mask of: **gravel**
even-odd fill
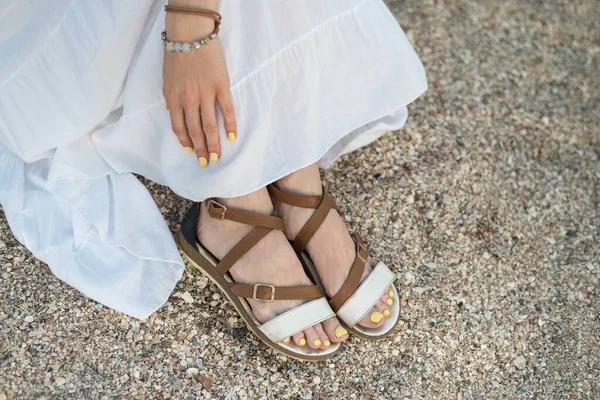
[[[225,299],[214,295],[218,288],[191,271],[186,272],[167,305],[145,321],[137,321],[98,304],[57,280],[48,269],[13,238],[0,212],[0,399],[48,398],[99,399],[121,398],[310,399],[568,399],[600,398],[600,237],[600,132],[598,127],[600,103],[600,9],[596,0],[529,1],[409,0],[388,2],[426,65],[431,89],[410,108],[411,115],[406,128],[340,160],[322,176],[346,214],[350,227],[367,237],[371,251],[387,261],[398,277],[402,309],[400,327],[388,340],[370,342],[353,337],[336,358],[318,363],[301,363],[270,351],[248,332]],[[188,203],[157,184],[145,182],[174,232]]]

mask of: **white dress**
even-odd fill
[[[0,201],[15,237],[49,266],[55,275],[91,298],[136,318],[145,318],[166,302],[184,268],[168,226],[146,189],[132,173],[136,173],[172,189],[181,196],[197,201],[213,196],[226,197],[244,195],[315,161],[325,168],[342,154],[371,142],[388,131],[402,127],[407,117],[406,106],[426,90],[427,84],[423,66],[383,0],[306,0],[300,1],[224,0],[219,9],[223,16],[221,38],[226,54],[238,124],[238,140],[230,145],[221,126],[222,154],[220,162],[203,169],[193,155],[184,151],[171,130],[168,112],[163,109],[161,32],[164,28],[164,0],[0,0]]]

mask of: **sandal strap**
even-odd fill
[[[286,204],[303,208],[317,209],[305,224],[292,242],[292,247],[299,256],[305,249],[307,245],[326,218],[330,210],[334,209],[340,212],[334,200],[323,186],[323,196],[316,196],[298,195],[285,193],[276,188],[272,185],[268,185],[268,189],[270,193],[276,200]]]
[[[275,187],[272,183],[267,188],[271,196],[280,202],[286,204],[297,207],[306,208],[317,209],[322,201],[322,196],[299,195],[283,192]]]
[[[216,267],[217,272],[224,277],[237,261],[243,256],[266,235],[273,229],[255,227],[234,246],[219,262]]]
[[[284,228],[283,224],[280,218],[272,215],[267,215],[235,209],[229,208],[219,203],[211,197],[206,202],[208,213],[212,218],[220,220],[228,220],[244,224],[263,228],[283,230]]]
[[[337,312],[356,291],[360,284],[360,280],[363,274],[366,262],[368,258],[368,252],[364,246],[359,234],[355,232],[356,255],[352,266],[344,284],[340,289],[331,299],[329,303],[334,312]]]
[[[321,290],[317,285],[303,286],[292,286],[278,287],[268,284],[240,284],[232,282],[230,285],[231,290],[239,297],[248,298],[265,301],[282,300],[308,300],[323,297]]]
[[[225,219],[249,225],[256,226],[238,242],[216,265],[217,272],[224,277],[237,261],[241,258],[253,247],[270,232],[275,229],[283,230],[283,223],[279,217],[260,214],[229,208],[212,199],[208,199],[206,203],[209,215],[213,218],[221,220]],[[302,286],[276,287],[269,284],[245,284],[230,282],[230,289],[239,297],[265,301],[282,300],[309,300],[324,297],[320,287],[316,285]]]
[[[277,343],[284,339],[292,336],[318,323],[335,316],[335,314],[328,305],[327,301],[323,296],[315,300],[312,300],[275,317],[265,323],[260,325],[259,328],[264,334],[274,342]]]
[[[352,327],[368,314],[373,307],[386,292],[393,283],[394,275],[383,262],[379,262],[366,278],[343,305],[339,309],[335,311],[339,319],[345,322],[348,326]]]

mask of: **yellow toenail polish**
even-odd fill
[[[219,157],[217,153],[213,152],[210,153],[210,158],[211,162],[215,163],[219,161]]]
[[[183,148],[189,153],[192,153],[193,152],[193,148],[189,146],[187,146]]]
[[[388,296],[390,297],[394,297],[394,293],[393,290],[391,290],[388,292]]]
[[[228,135],[228,140],[233,143],[236,139],[235,133],[233,132],[229,132]]]
[[[335,333],[334,331],[336,337],[339,338],[347,334],[348,333],[346,329],[344,327],[340,326],[339,326],[335,329]]]
[[[383,315],[386,317],[390,315],[390,311],[387,309],[386,308],[383,312]]]
[[[313,343],[314,345],[314,346],[318,347],[321,346],[322,342],[318,339],[315,339]]]
[[[376,323],[380,322],[383,317],[384,317],[383,314],[378,311],[374,311],[371,315],[370,318],[371,322]]]
[[[387,302],[386,300],[387,305],[391,306],[393,304],[393,300],[389,298],[388,297]]]
[[[207,158],[203,157],[199,157],[199,162],[202,167],[206,167],[208,165],[208,161]]]
[[[285,339],[282,341],[285,345],[286,344],[290,342],[290,338],[289,337]]]
[[[331,345],[331,342],[329,340],[325,340],[323,343],[325,347],[327,347]]]
[[[299,346],[305,346],[306,344],[307,343],[305,338],[301,338],[299,341]]]

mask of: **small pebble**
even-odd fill
[[[192,296],[189,292],[184,292],[181,296],[181,297],[185,302],[189,303],[193,303],[194,301],[193,297]]]
[[[524,357],[522,356],[518,356],[518,357],[514,359],[513,363],[517,369],[523,369],[526,365],[526,361]]]

